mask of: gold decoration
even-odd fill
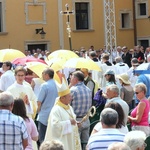
[[[95,115],[96,111],[96,110],[95,106],[92,106],[87,113],[80,122],[81,123],[85,122],[89,117],[89,116],[92,117]],[[93,109],[93,114],[92,112]]]

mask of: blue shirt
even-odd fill
[[[56,85],[54,80],[52,79],[51,79],[47,81],[41,85],[39,94],[38,99],[39,102],[41,102],[41,108],[38,114],[38,116],[37,120],[39,121],[46,126],[47,126],[48,120],[49,115],[52,108],[55,102],[56,97],[58,97],[58,94]]]
[[[81,82],[72,87],[70,89],[72,97],[72,102],[71,104],[73,108],[76,115],[80,117],[81,116],[85,116],[92,104],[92,91],[86,86],[85,86],[83,82]]]
[[[3,110],[5,109],[1,110],[0,111],[0,150],[23,150],[22,140],[28,138],[27,128],[23,119],[19,116],[13,114],[8,110]]]

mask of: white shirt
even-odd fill
[[[137,80],[138,76],[134,75],[133,71],[133,67],[131,67],[127,72],[127,73],[129,77],[130,83],[131,81],[131,86],[134,88],[135,85]]]
[[[128,65],[125,63],[121,62],[116,64],[115,65],[115,74],[118,75],[124,73],[126,73],[129,69]]]
[[[34,78],[31,80],[33,80],[35,85],[34,86],[34,90],[33,88],[34,93],[38,99],[38,97],[40,91],[40,87],[43,82],[44,84],[44,80],[43,80],[39,78]]]
[[[32,86],[30,86],[24,81],[22,85],[17,83],[18,82],[13,82],[15,83],[11,85],[7,90],[8,91],[11,93],[14,99],[19,98],[23,99],[25,95],[27,95],[30,105],[26,105],[27,113],[27,114],[30,118],[31,114],[32,116],[34,112],[35,115],[37,108],[37,100],[36,96],[33,91],[31,87]]]
[[[100,87],[105,89],[106,85],[106,78],[104,76],[105,72],[110,69],[110,70],[115,70],[115,67],[112,63],[112,66],[108,66],[108,65],[104,63],[102,64],[101,65],[102,72],[101,70],[100,75],[100,79],[99,80],[101,84],[100,83]],[[116,71],[114,71],[114,72],[115,72]]]
[[[121,126],[121,128],[115,128],[117,129],[122,133],[126,134],[127,133],[129,132],[127,126]],[[94,127],[94,128],[96,131],[100,131],[102,129],[102,125],[101,122],[98,122]]]
[[[99,88],[101,84],[100,79],[101,75],[100,71],[92,70],[92,78],[94,82],[95,80],[98,84],[98,86]],[[98,62],[94,62],[100,67],[101,70],[101,62],[99,61]]]
[[[109,99],[108,98],[107,103],[111,102],[115,102],[120,104],[124,112],[124,116],[125,114],[124,119],[124,123],[126,124],[127,123],[127,119],[129,112],[129,107],[127,103],[119,97],[115,97],[111,99]]]
[[[7,70],[6,72],[1,75],[0,82],[0,90],[3,91],[7,91],[5,90],[15,82],[15,78],[14,74],[11,70]]]

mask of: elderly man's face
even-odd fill
[[[120,52],[123,50],[121,48],[117,48],[117,51]]]
[[[78,80],[77,79],[73,74],[71,77],[70,83],[73,85],[76,85]]]
[[[65,96],[64,97],[64,103],[67,105],[71,103],[72,97],[70,93]]]
[[[112,91],[108,88],[107,87],[106,94],[108,99],[112,99],[112,98],[116,97],[116,93],[113,91]]]

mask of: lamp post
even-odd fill
[[[70,15],[75,13],[74,12],[73,9],[71,12],[69,9],[69,4],[66,4],[65,7],[66,7],[66,11],[63,11],[59,12],[63,15],[66,15],[67,16],[67,20],[66,25],[67,23],[67,28],[66,28],[69,40],[70,51],[71,49],[72,51],[72,44],[71,37],[71,33],[70,20]]]

